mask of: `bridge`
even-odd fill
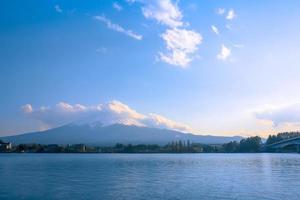
[[[290,145],[294,145],[297,146],[297,152],[300,153],[300,137],[293,137],[295,138],[291,138],[280,141],[272,144],[266,145],[265,144],[264,149],[281,149],[286,147]]]

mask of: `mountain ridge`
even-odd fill
[[[107,126],[99,126],[92,127],[86,124],[81,125],[71,124],[73,123],[55,128],[42,131],[27,133],[11,136],[1,137],[2,140],[11,142],[15,144],[28,143],[51,144],[77,144],[81,143],[93,145],[113,145],[117,143],[130,144],[158,144],[163,145],[173,141],[184,140],[189,140],[192,142],[207,144],[220,144],[232,141],[239,141],[243,138],[239,136],[234,136],[230,137],[224,136],[198,135],[176,131],[175,130],[155,128],[135,126],[135,125],[114,124]]]

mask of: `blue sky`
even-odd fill
[[[258,2],[249,1],[193,0],[178,1],[164,0],[124,0],[114,1],[102,0],[80,1],[19,1],[9,0],[0,2],[0,129],[0,135],[8,135],[50,128],[60,125],[55,119],[65,122],[79,118],[84,113],[93,112],[99,106],[118,116],[117,119],[136,124],[141,122],[140,117],[162,127],[190,131],[200,134],[227,135],[258,135],[265,136],[270,133],[289,130],[298,130],[300,125],[300,95],[299,91],[300,25],[299,17],[300,2],[296,0],[282,1],[262,0]]]

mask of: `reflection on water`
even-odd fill
[[[242,199],[286,199],[293,200],[300,199],[300,154],[0,154],[0,199],[102,199],[173,199]]]

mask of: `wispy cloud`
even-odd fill
[[[213,32],[217,35],[221,34],[219,32],[219,30],[216,26],[212,25],[211,24],[211,28]]]
[[[218,8],[216,11],[217,14],[223,16],[228,20],[232,20],[237,17],[237,16],[234,9],[229,9],[227,13],[227,10],[224,8]]]
[[[27,104],[25,105],[24,105],[21,107],[24,113],[29,113],[33,112],[33,108],[32,108],[31,104]]]
[[[231,49],[227,47],[223,44],[221,47],[221,49],[218,55],[217,54],[217,59],[222,60],[227,60],[231,54]]]
[[[231,8],[228,12],[227,16],[226,17],[227,20],[232,20],[237,17],[236,16],[236,15],[234,10],[232,9]]]
[[[100,47],[96,49],[96,52],[104,54],[108,52],[108,49],[105,47]]]
[[[231,24],[226,24],[225,26],[228,30],[232,30],[233,29]]]
[[[139,34],[133,32],[132,30],[126,29],[121,26],[117,24],[112,23],[111,21],[104,16],[103,15],[101,16],[94,16],[95,19],[106,24],[108,28],[113,30],[124,34],[128,36],[137,40],[142,40],[143,38],[143,36]]]
[[[113,8],[117,10],[118,11],[124,10],[123,9],[123,8],[119,3],[115,2],[113,4]]]
[[[222,15],[225,13],[226,9],[222,8],[218,8],[217,10],[217,14]]]
[[[64,12],[63,11],[60,6],[61,5],[55,5],[54,8],[56,12],[60,13]]]
[[[125,0],[127,3],[132,4],[136,2],[140,1],[142,0]]]
[[[243,44],[234,44],[232,45],[236,48],[242,48],[246,46]]]
[[[172,120],[160,115],[151,113],[147,114],[142,114],[131,108],[127,105],[118,101],[112,101],[104,104],[92,105],[86,105],[78,104],[72,105],[65,102],[61,102],[57,104],[53,107],[43,107],[35,109],[29,104],[27,104],[22,107],[25,113],[29,116],[39,121],[43,122],[44,126],[51,128],[63,125],[71,122],[80,124],[85,123],[93,124],[99,122],[104,126],[118,123],[128,125],[144,126],[147,127],[163,128],[181,131],[184,132],[193,132],[192,128],[186,125]],[[26,109],[30,107],[30,113]]]

